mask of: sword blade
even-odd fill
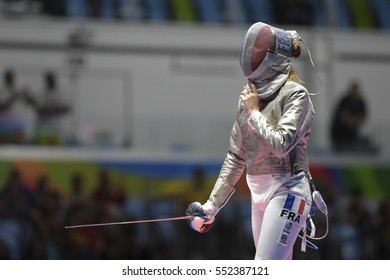
[[[65,230],[66,229],[80,228],[91,227],[110,226],[115,225],[138,224],[143,223],[149,223],[158,222],[171,221],[184,220],[188,220],[192,218],[192,216],[179,216],[181,217],[162,218],[158,219],[140,220],[131,221],[115,222],[105,223],[85,224],[77,225],[65,226]]]

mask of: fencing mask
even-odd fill
[[[243,75],[247,78],[248,82],[255,84],[260,99],[268,98],[280,88],[287,79],[291,68],[292,44],[294,39],[300,39],[298,34],[294,31],[288,31],[271,26],[261,22],[257,22],[250,27],[247,32],[242,43],[239,60]]]

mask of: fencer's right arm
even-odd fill
[[[235,186],[244,171],[245,167],[243,159],[238,157],[230,152],[229,152],[226,157],[221,169],[219,176],[215,184],[207,201],[203,205],[198,202],[194,202],[189,205],[186,211],[186,214],[192,216],[197,216],[206,218],[207,220],[211,220],[215,218],[216,214],[223,208],[235,191]]]
[[[208,199],[202,207],[205,217],[209,219],[214,217],[234,193],[236,184],[245,170],[246,160],[246,153],[241,149],[242,143],[242,133],[236,120],[231,132],[229,143],[229,150],[222,165],[219,175]]]
[[[212,218],[223,208],[235,191],[234,187],[240,178],[245,168],[239,163],[242,159],[236,157],[236,155],[228,153],[218,178],[206,203],[202,205],[203,210],[205,217],[209,219]]]

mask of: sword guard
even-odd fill
[[[196,231],[202,233],[208,232],[211,228],[215,220],[215,218],[210,219],[206,219],[202,217],[198,216],[193,216],[192,218],[188,220],[188,223],[191,228]]]

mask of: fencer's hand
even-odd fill
[[[213,224],[215,219],[214,218],[208,219],[207,216],[208,216],[205,212],[202,205],[198,202],[193,202],[188,206],[186,211],[186,215],[191,216],[193,217],[188,221],[189,225],[192,229],[201,233],[203,233],[208,232],[211,228]]]
[[[254,84],[248,84],[250,85],[246,85],[241,93],[240,98],[247,113],[251,112],[252,111],[260,111],[260,100],[259,100],[256,88]]]
[[[202,205],[202,204],[198,202],[194,202],[190,204],[187,208],[186,213],[186,215],[191,216],[196,216],[204,218],[208,220],[214,219],[218,211],[218,208],[214,206],[211,202],[207,201],[206,203]]]
[[[204,211],[202,207],[201,203],[197,202],[193,202],[187,207],[186,211],[186,215],[191,216],[195,216],[204,217]]]

